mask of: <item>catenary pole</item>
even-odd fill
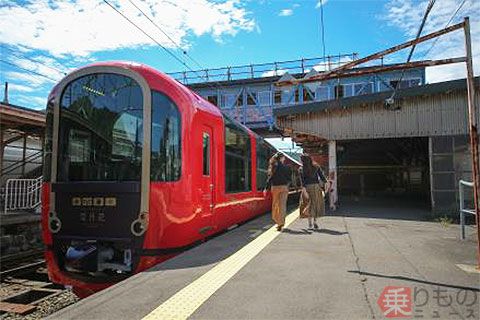
[[[478,143],[479,145],[478,128],[476,111],[475,98],[475,91],[473,70],[471,42],[469,18],[467,16],[464,20],[465,45],[466,51],[467,83],[468,112],[469,114],[469,127],[472,162],[472,171],[474,207],[476,218],[478,247],[477,254],[478,261],[477,262],[477,268],[480,269],[480,215],[479,192],[480,185],[479,166],[479,156]]]

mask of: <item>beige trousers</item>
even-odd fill
[[[278,226],[282,226],[285,224],[286,208],[287,201],[288,195],[288,188],[285,184],[280,186],[271,186],[272,198],[272,218]]]
[[[325,212],[325,208],[324,197],[323,192],[320,186],[320,184],[310,184],[305,186],[307,192],[310,200],[309,208],[310,210],[310,217],[317,218],[324,216]]]

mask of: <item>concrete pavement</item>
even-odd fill
[[[411,318],[476,319],[480,318],[480,274],[464,272],[457,264],[471,265],[476,262],[476,246],[473,227],[468,229],[468,240],[460,241],[458,225],[444,227],[438,222],[402,220],[403,209],[376,208],[374,217],[387,209],[390,219],[369,218],[367,208],[362,208],[358,215],[354,206],[341,209],[338,216],[328,216],[321,219],[320,230],[307,230],[305,220],[297,220],[272,241],[193,312],[192,319],[381,319],[388,310],[400,312],[411,312]],[[197,247],[167,262],[63,310],[52,317],[59,319],[141,319],[193,281],[210,271],[221,261],[249,243],[272,225],[267,214]],[[387,288],[380,304],[376,302],[389,285],[400,288]]]

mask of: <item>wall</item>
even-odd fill
[[[469,142],[469,136],[465,135],[457,135],[453,136],[439,136],[430,138],[430,147],[431,188],[432,212],[438,215],[447,215],[458,220],[459,197],[458,190],[458,183],[460,179],[468,181],[472,181],[472,177],[471,156]],[[473,192],[466,192],[465,204],[466,203],[473,207]]]

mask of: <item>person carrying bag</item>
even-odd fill
[[[269,187],[271,189],[272,197],[272,218],[277,225],[277,230],[281,231],[285,223],[286,209],[288,194],[288,188],[291,178],[291,171],[290,167],[284,164],[285,159],[285,155],[279,152],[270,159],[269,163],[267,187],[264,191],[264,194]]]
[[[308,227],[312,229],[312,218],[313,220],[313,228],[318,229],[317,218],[323,217],[325,213],[324,190],[325,184],[327,180],[323,172],[319,166],[313,162],[310,156],[305,154],[301,156],[302,166],[299,170],[302,183],[302,191],[300,209],[300,217],[304,216],[304,217],[308,218]],[[308,203],[306,206],[303,202],[308,198]]]

